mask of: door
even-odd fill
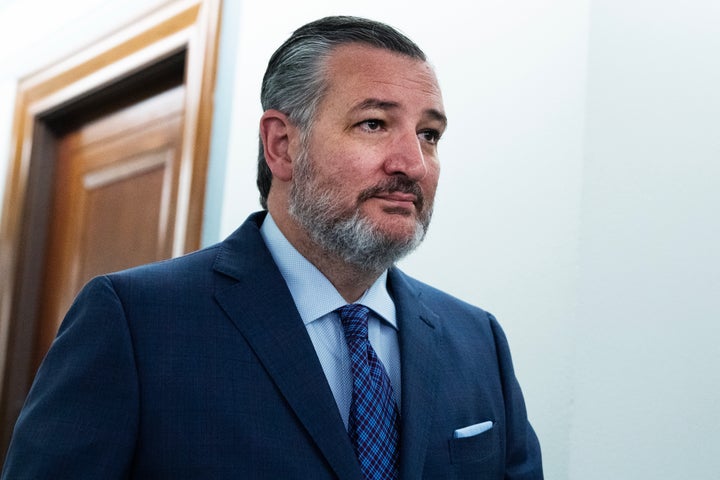
[[[63,316],[81,287],[91,278],[101,274],[171,257],[177,199],[185,87],[181,84],[131,104],[126,100],[106,113],[95,117],[61,136],[57,144],[57,163],[46,252],[35,362],[36,368],[52,342]]]
[[[60,321],[77,291],[91,276],[184,253],[200,247],[220,26],[221,0],[173,0],[75,53],[18,82],[10,160],[0,224],[0,465],[14,425],[39,363],[55,335]]]

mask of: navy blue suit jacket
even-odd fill
[[[40,478],[105,479],[119,478],[288,479],[362,479],[359,467],[332,394],[312,344],[288,290],[258,231],[264,214],[255,214],[224,242],[184,257],[97,278],[85,287],[72,306],[40,370],[17,423],[2,479]],[[538,441],[528,421],[522,395],[514,374],[507,342],[496,320],[487,313],[413,279],[394,268],[389,273],[389,287],[397,308],[402,368],[401,473],[402,479],[542,479],[541,462]],[[495,422],[491,430],[471,438],[453,439],[453,430],[488,420]]]

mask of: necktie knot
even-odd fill
[[[368,320],[369,310],[366,306],[358,304],[348,304],[338,309],[346,339],[348,342],[355,341],[359,339],[364,340],[368,340]]]

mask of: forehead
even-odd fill
[[[327,91],[325,97],[325,101],[335,107],[344,107],[349,108],[370,98],[394,102],[410,109],[443,111],[442,95],[433,69],[427,62],[398,53],[362,44],[350,44],[337,47],[331,53],[326,64]]]

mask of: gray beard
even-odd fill
[[[345,262],[368,272],[382,272],[416,248],[425,237],[432,213],[432,204],[422,209],[413,235],[405,239],[392,238],[373,226],[360,212],[360,202],[352,209],[342,209],[338,201],[344,195],[339,189],[318,184],[309,157],[303,152],[297,159],[289,196],[289,213],[303,228],[308,234],[313,242],[326,252],[336,255]],[[422,194],[414,183],[404,180],[400,184],[413,184],[413,186],[397,186],[398,181],[391,181],[385,188],[411,190],[422,198]]]

